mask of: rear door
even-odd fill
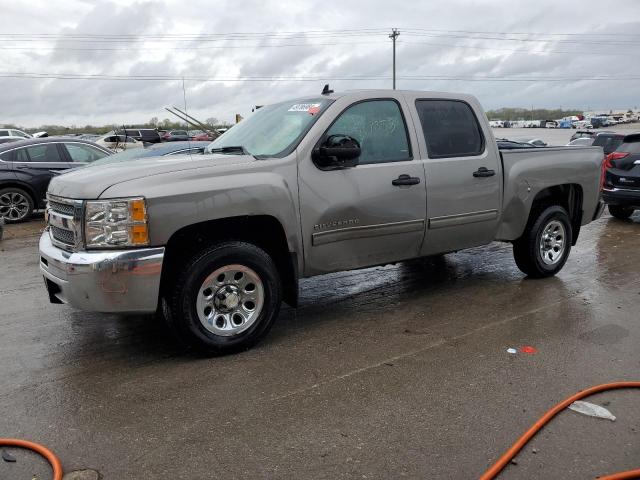
[[[427,194],[427,232],[420,254],[427,255],[487,244],[493,240],[498,229],[502,174],[498,151],[494,139],[485,122],[481,123],[475,112],[482,112],[478,103],[471,96],[466,100],[439,98],[424,98],[413,96],[410,102],[417,126],[421,127],[418,135],[425,167]]]
[[[48,185],[54,173],[66,170],[72,166],[70,162],[66,161],[65,153],[62,149],[62,144],[58,143],[43,143],[22,147],[13,151],[13,161],[14,171],[18,179],[30,185],[38,197],[36,202],[41,203],[44,199]],[[38,204],[35,208],[39,208]]]

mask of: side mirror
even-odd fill
[[[358,158],[361,154],[361,148],[359,142],[355,139],[346,135],[336,134],[328,137],[321,143],[319,147],[315,148],[312,153],[313,159],[320,168],[331,170],[349,168],[358,165]]]

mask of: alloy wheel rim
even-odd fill
[[[564,225],[559,220],[552,220],[544,228],[540,237],[539,250],[542,261],[547,265],[553,265],[559,262],[563,255],[566,247],[566,233]]]
[[[29,209],[29,201],[23,194],[13,191],[9,191],[0,195],[0,217],[3,217],[9,220],[21,220],[27,216]]]
[[[244,265],[233,264],[220,267],[206,277],[199,289],[196,304],[197,313],[202,326],[208,331],[214,334],[227,337],[238,335],[252,326],[260,315],[264,304],[264,288],[263,283],[257,273]]]

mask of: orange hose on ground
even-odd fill
[[[21,439],[0,438],[0,447],[17,447],[31,450],[43,456],[51,465],[53,472],[53,480],[62,480],[63,472],[61,462],[53,452],[47,448],[39,444]]]
[[[605,476],[598,477],[598,480],[631,480],[640,478],[640,468],[635,470],[627,471]]]
[[[491,480],[495,478],[539,430],[540,430],[556,415],[574,402],[581,399],[599,392],[615,389],[628,388],[640,388],[640,381],[634,381],[630,382],[616,382],[598,385],[579,392],[571,396],[559,403],[549,410],[537,421],[480,477],[480,480]],[[600,478],[600,480],[624,480],[640,478],[640,470],[632,470],[634,471],[621,472]]]

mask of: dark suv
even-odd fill
[[[125,135],[133,138],[136,140],[148,143],[160,143],[161,139],[160,135],[157,130],[153,129],[131,128],[126,128],[115,132],[120,135]]]
[[[603,192],[603,200],[608,204],[610,213],[615,217],[621,219],[628,219],[636,209],[640,209],[640,133],[636,133],[625,136],[621,145],[613,152],[606,156],[603,166],[605,170]]]
[[[34,209],[44,208],[46,199],[46,193],[49,182],[53,175],[57,172],[84,165],[105,157],[113,153],[108,150],[91,142],[67,137],[49,137],[16,141],[0,145],[0,217],[4,217],[8,223],[23,221],[29,217]]]

